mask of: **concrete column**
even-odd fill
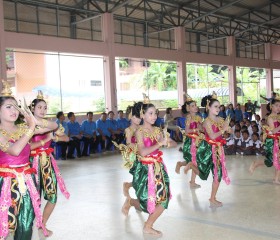
[[[178,103],[180,106],[184,104],[186,98],[185,97],[185,93],[187,93],[187,83],[186,64],[186,56],[185,37],[185,28],[183,27],[177,27],[174,32],[175,34],[175,48],[176,48],[179,53],[180,51],[181,60],[177,62],[177,81],[178,99]]]
[[[0,81],[1,79],[5,79],[7,78],[6,69],[6,51],[4,37],[5,32],[4,29],[4,15],[3,4],[3,0],[0,0]],[[0,87],[2,90],[2,85],[0,82]]]
[[[113,14],[109,13],[105,13],[102,15],[103,35],[103,40],[107,46],[108,48],[108,55],[104,57],[104,71],[105,93],[105,102],[106,110],[108,111],[113,110],[116,114],[117,108],[117,93],[116,82],[115,63],[115,59],[114,38],[114,25]]]
[[[232,65],[229,65],[228,68],[229,87],[229,95],[230,101],[235,107],[237,103],[237,90],[236,71],[236,66],[235,62],[236,54],[236,49],[235,38],[234,36],[230,36],[228,37],[227,38],[227,54],[231,59]]]
[[[265,69],[266,71],[266,96],[270,98],[272,96],[271,92],[273,91],[273,68],[271,67]],[[265,43],[265,60],[271,61],[272,60],[272,56],[271,43]]]

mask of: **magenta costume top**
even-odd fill
[[[152,141],[152,139],[148,137],[144,137],[143,140],[144,146],[146,147],[150,147],[156,144],[157,144],[157,142],[154,138]],[[159,150],[157,148],[156,150],[149,154],[150,155],[154,155],[158,154]]]
[[[38,135],[34,135],[32,138],[32,142],[38,142],[47,138],[47,134],[36,134]],[[45,142],[44,146],[40,146],[39,148],[49,148],[51,144],[52,141],[51,140],[47,142]]]
[[[211,127],[213,132],[216,133],[220,131],[220,129],[214,124],[212,124]],[[211,139],[209,135],[208,134],[208,133],[204,127],[204,130],[206,139]],[[220,136],[219,136],[214,139],[211,140],[215,140],[218,141],[223,139],[221,134]]]
[[[31,145],[27,144],[26,145],[23,149],[18,156],[13,156],[5,152],[1,151],[0,152],[0,165],[15,165],[13,166],[21,165],[25,165],[29,163],[30,150],[30,146]],[[11,140],[10,142],[12,142]]]
[[[190,125],[190,127],[188,128],[193,129],[197,129],[198,127],[198,123],[194,121],[195,122],[191,122]]]

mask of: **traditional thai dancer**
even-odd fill
[[[264,160],[257,160],[252,163],[249,170],[252,174],[256,168],[262,166],[267,165],[265,166],[270,167],[274,166],[275,170],[275,174],[274,176],[273,183],[278,184],[280,184],[280,172],[279,153],[279,149],[280,127],[280,100],[277,96],[277,98],[273,99],[270,104],[271,114],[268,116],[267,121],[268,126],[263,126],[263,134],[265,142],[265,153],[266,159]]]
[[[137,199],[132,199],[128,197],[124,206],[128,213],[130,207],[133,206],[137,209],[141,209],[142,211],[146,212],[150,215],[144,225],[143,232],[145,234],[149,234],[158,237],[162,236],[162,232],[153,229],[153,224],[167,207],[171,196],[169,184],[170,183],[165,164],[163,162],[162,153],[159,149],[163,146],[175,147],[177,145],[173,140],[169,138],[167,131],[162,132],[160,128],[152,126],[157,119],[156,110],[153,104],[147,103],[141,105],[141,110],[139,114],[143,119],[143,125],[140,125],[136,133],[138,150],[140,156],[135,163],[135,166],[133,178],[133,187],[136,193]]]
[[[195,101],[189,97],[188,97],[186,102],[185,103],[182,107],[182,112],[187,112],[185,124],[185,129],[183,132],[184,135],[183,154],[185,161],[181,161],[177,162],[176,166],[175,171],[178,175],[180,172],[180,168],[187,165],[187,163],[192,162],[197,167],[196,158],[197,146],[201,140],[201,136],[200,132],[202,132],[203,131],[202,126],[202,119],[201,117],[197,115],[198,109],[198,108]],[[193,170],[192,172],[190,186],[192,188],[200,188],[200,185],[199,185],[195,182],[196,176],[195,172]]]
[[[52,153],[54,149],[50,147],[52,141],[69,141],[69,137],[64,134],[64,131],[60,125],[60,129],[56,122],[49,122],[44,119],[47,111],[47,105],[44,99],[41,91],[39,91],[37,98],[32,101],[31,108],[35,118],[44,123],[44,127],[48,129],[48,133],[34,135],[31,142],[31,147],[32,165],[37,171],[36,179],[39,193],[43,195],[44,199],[48,201],[47,202],[44,208],[43,215],[43,223],[45,226],[50,216],[53,211],[57,201],[57,182],[60,189],[64,196],[68,199],[70,195],[67,190],[59,169],[55,160]],[[52,235],[52,231],[47,229],[49,236]],[[54,134],[52,132],[57,129]]]
[[[139,126],[141,121],[140,114],[140,110],[136,110],[142,107],[139,105],[141,104],[135,103],[134,106],[128,106],[127,111],[128,117],[130,121],[130,125],[129,127],[125,129],[126,145],[126,147],[121,150],[122,152],[124,162],[123,166],[128,169],[131,174],[134,175],[134,171],[135,167],[134,167],[138,152],[137,150],[136,137],[135,133]],[[125,197],[129,197],[129,188],[132,187],[132,182],[124,182],[123,185],[123,193]],[[127,216],[127,212],[123,207],[122,212]],[[122,147],[123,146],[118,147],[121,149]]]
[[[220,104],[218,100],[212,97],[208,102],[207,106],[208,108],[208,117],[204,120],[203,125],[204,130],[205,134],[205,139],[199,145],[197,152],[197,167],[192,162],[188,163],[186,167],[186,171],[191,168],[203,180],[207,180],[211,169],[213,175],[213,179],[211,196],[209,200],[210,202],[210,207],[221,207],[223,203],[216,199],[216,195],[222,178],[227,184],[231,183],[227,173],[225,157],[223,146],[226,141],[222,137],[225,131],[230,131],[229,126],[229,120],[225,121],[222,117],[218,117]]]
[[[29,157],[30,155],[30,148],[29,141],[33,135],[38,132],[37,126],[41,127],[40,132],[49,131],[43,127],[50,123],[35,119],[28,108],[20,109],[17,104],[16,100],[11,95],[11,91],[7,82],[2,80],[4,87],[0,97],[0,239],[3,240],[8,237],[17,240],[30,240],[32,237],[32,230],[34,218],[36,218],[36,225],[43,230],[46,237],[48,234],[42,221],[42,215],[40,211],[40,197],[36,188],[35,177],[36,169],[30,167]],[[19,116],[19,111],[21,112],[26,123],[18,124],[15,123]]]

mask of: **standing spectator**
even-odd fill
[[[228,107],[228,109],[226,111],[226,115],[228,118],[229,116],[231,120],[235,120],[235,112],[233,108],[233,104],[229,104]]]
[[[241,109],[241,105],[238,103],[235,109],[235,121],[237,122],[241,122],[243,118],[243,113]]]
[[[265,96],[260,95],[261,98],[269,102],[269,103],[274,99],[276,98],[277,94],[276,92],[272,92],[272,96],[269,98],[263,97]]]
[[[220,105],[220,111],[218,115],[219,116],[223,118],[224,119],[226,119],[226,115],[225,106],[224,105]]]
[[[70,139],[69,143],[69,147],[67,157],[68,159],[72,159],[76,158],[73,156],[75,148],[77,151],[77,157],[80,158],[81,156],[80,143],[82,136],[80,125],[76,120],[75,114],[73,112],[69,112],[68,115],[69,122],[67,124],[69,130],[68,135]]]
[[[124,114],[122,110],[119,110],[118,113],[118,118],[116,119],[117,123],[117,126],[119,130],[123,140],[125,139],[125,132],[124,132],[127,127],[129,127],[129,122],[126,118],[122,117],[124,116]]]
[[[243,116],[251,121],[252,119],[253,112],[255,108],[253,103],[252,103],[250,98],[249,100],[248,98],[247,103],[245,103],[245,113],[244,115],[246,116]]]
[[[98,119],[96,123],[97,129],[98,142],[101,143],[101,149],[104,150],[108,150],[111,148],[112,144],[110,137],[111,137],[111,133],[109,131],[109,123],[107,120],[107,115],[104,111],[101,115],[100,119]]]
[[[60,127],[61,125],[64,129],[64,132],[67,137],[68,135],[68,126],[66,120],[65,122],[65,117],[63,112],[61,111],[59,111],[56,116],[57,118],[56,122]],[[63,141],[59,141],[55,143],[57,144],[55,145],[60,146],[61,150],[61,158],[62,160],[66,160],[66,154],[68,143],[68,142]]]
[[[88,149],[89,145],[90,147],[90,152],[94,154],[97,148],[97,144],[98,144],[96,136],[96,124],[93,120],[93,112],[88,112],[87,115],[87,120],[84,120],[82,123],[81,127],[81,131],[83,135],[82,140],[84,142],[84,146],[82,154],[82,156],[89,156]]]

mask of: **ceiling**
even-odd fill
[[[156,31],[160,31],[180,26],[185,27],[186,31],[204,34],[209,40],[227,36],[234,36],[241,41],[245,41],[253,45],[254,44],[269,42],[276,44],[280,44],[280,0],[184,0],[88,0],[4,0],[8,2],[14,2],[66,11],[77,16],[75,24],[95,18],[106,12],[113,13],[115,19],[120,19],[133,22],[144,23],[153,27]]]

